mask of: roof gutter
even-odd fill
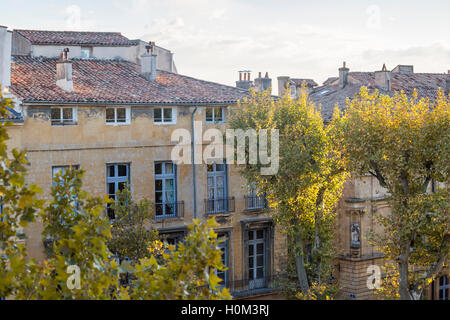
[[[92,106],[113,105],[123,105],[150,106],[199,106],[222,105],[226,105],[237,104],[238,99],[234,101],[214,102],[186,102],[166,103],[156,102],[150,103],[128,102],[78,102],[56,101],[40,101],[26,100],[22,100],[22,104],[34,105],[51,104],[77,105],[88,105]]]
[[[197,217],[197,209],[196,182],[196,173],[195,160],[194,162],[195,156],[195,142],[194,121],[194,117],[196,112],[198,108],[196,105],[191,115],[191,158],[193,177],[193,218],[196,219]]]

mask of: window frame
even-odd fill
[[[93,57],[93,47],[91,46],[81,46],[80,51],[80,58],[83,59],[89,59]],[[85,52],[88,51],[88,57],[84,56],[83,53],[84,52]]]
[[[227,107],[221,106],[212,106],[210,107],[206,107],[205,110],[205,122],[208,124],[222,124],[226,122],[225,117],[225,108]],[[221,112],[221,120],[217,121],[216,118],[217,117],[215,111],[218,108],[220,108]],[[208,120],[208,113],[207,115],[209,108],[212,112],[212,119],[210,120]]]
[[[106,163],[106,195],[111,199],[116,200],[116,195],[118,191],[118,184],[124,182],[131,188],[131,163],[126,162],[122,163],[118,163]],[[118,165],[122,165],[126,166],[127,174],[126,176],[118,176]],[[115,219],[110,216],[110,211],[114,217],[114,211],[110,207],[109,203],[106,208],[107,214],[111,220]],[[114,177],[109,177],[109,167],[114,166]],[[114,182],[114,194],[109,192],[109,184]]]
[[[116,126],[123,125],[129,125],[131,121],[131,109],[130,107],[122,106],[117,106],[113,107],[107,106],[105,109],[105,121],[106,125]],[[117,109],[125,109],[125,121],[123,122],[118,122],[117,111]],[[107,114],[107,110],[109,109],[113,109],[114,111],[114,121],[108,121]]]
[[[50,107],[50,116],[51,126],[68,126],[77,125],[78,123],[78,116],[77,118],[78,109],[77,107],[69,106],[54,106]],[[64,109],[71,109],[72,111],[72,117],[71,121],[64,121]],[[53,119],[52,115],[52,111],[59,109],[60,115],[59,119]]]
[[[177,108],[173,107],[159,107],[153,109],[153,120],[154,124],[159,125],[165,125],[176,124],[177,122]],[[164,117],[164,110],[166,109],[170,109],[171,111],[171,119],[170,121],[166,121]],[[159,109],[160,111],[161,109],[161,117],[160,121],[156,121],[155,111]]]
[[[177,202],[178,197],[177,192],[177,167],[175,163],[171,161],[154,161],[154,179],[155,187],[154,191],[155,199],[155,217],[158,218],[172,217],[176,217],[178,213]],[[173,201],[169,202],[166,198],[166,191],[166,181],[172,179],[173,179],[173,190],[172,188],[173,196]],[[169,214],[166,213],[167,207],[168,204],[172,204],[173,213]],[[172,173],[166,173],[166,164],[172,164]],[[161,190],[156,190],[156,182],[161,179],[162,183]],[[162,202],[156,202],[156,193],[161,191],[161,196]],[[162,214],[157,215],[156,205],[162,205]],[[159,174],[156,173],[156,167],[157,163],[161,165],[161,173]]]

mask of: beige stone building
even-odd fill
[[[171,153],[176,142],[170,140],[174,129],[186,129],[193,137],[201,135],[195,123],[201,123],[202,129],[217,128],[224,131],[229,113],[239,100],[247,95],[250,86],[262,91],[271,87],[271,78],[260,74],[251,82],[249,71],[241,71],[235,88],[177,74],[171,51],[136,40],[130,40],[118,33],[18,30],[8,31],[6,27],[0,27],[0,84],[16,102],[12,115],[14,125],[9,130],[11,147],[27,150],[30,163],[28,182],[39,185],[43,190],[43,198],[49,198],[53,173],[72,165],[85,170],[84,188],[93,195],[114,197],[116,191],[129,183],[134,198],[147,198],[155,202],[155,225],[166,241],[175,243],[183,238],[193,218],[205,219],[214,215],[221,225],[216,230],[224,239],[223,258],[228,270],[220,275],[235,297],[275,297],[273,276],[281,272],[279,264],[286,252],[285,240],[269,217],[263,214],[265,199],[257,196],[233,165],[213,164],[177,165],[171,161]],[[385,200],[385,192],[373,176],[354,177],[346,183],[343,195],[338,206],[338,252],[336,263],[343,299],[372,299],[372,293],[367,287],[367,266],[381,264],[383,256],[365,240],[369,229],[379,230],[374,220],[375,213],[388,213],[389,207]],[[330,121],[335,104],[345,107],[345,99],[353,97],[362,85],[392,93],[401,89],[410,95],[415,87],[420,95],[433,97],[438,87],[449,89],[448,75],[415,73],[412,66],[399,65],[391,71],[352,72],[344,65],[339,71],[339,76],[330,78],[320,87],[311,79],[279,77],[279,88],[291,87],[291,95],[295,97],[304,80],[309,88],[311,100],[320,105],[324,121]],[[41,237],[42,227],[39,222],[26,229],[30,257],[44,259],[44,241]],[[448,300],[449,278],[444,275],[428,289],[427,297]],[[203,144],[193,149],[203,151]],[[113,219],[113,211],[106,211]]]
[[[15,99],[15,124],[9,130],[11,146],[26,150],[30,164],[27,181],[39,185],[43,190],[42,198],[49,199],[53,175],[71,165],[84,169],[83,186],[91,195],[115,197],[115,193],[128,184],[135,199],[147,198],[154,202],[155,218],[153,223],[167,242],[176,243],[184,237],[193,218],[206,219],[215,215],[220,225],[215,231],[226,240],[222,247],[224,263],[229,269],[219,274],[235,297],[270,294],[273,290],[273,276],[277,268],[277,252],[284,251],[283,239],[271,219],[262,213],[266,201],[249,188],[234,166],[219,163],[183,164],[177,165],[172,161],[171,152],[177,142],[170,139],[174,130],[183,129],[196,137],[209,128],[225,129],[229,112],[248,91],[177,74],[171,51],[137,40],[130,40],[118,33],[17,30],[9,31],[3,26],[0,30],[0,39],[11,48],[12,55],[2,55],[1,64],[10,67],[2,80],[8,95]],[[38,222],[26,230],[30,257],[44,259],[43,247],[45,242],[41,237],[42,225]],[[201,152],[204,147],[201,143],[194,148]],[[113,210],[107,209],[107,214],[114,219]]]

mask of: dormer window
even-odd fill
[[[84,59],[88,59],[92,57],[92,47],[81,47],[81,58]]]

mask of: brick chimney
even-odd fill
[[[272,94],[272,81],[271,77],[270,79],[267,71],[263,79],[261,72],[259,72],[259,77],[254,79],[255,90],[258,92],[263,92],[267,90],[271,91],[268,93]]]
[[[141,73],[143,77],[149,81],[156,81],[156,54],[154,53],[154,49],[155,43],[153,42],[149,42],[149,45],[146,46],[146,52],[142,55],[140,60],[141,66]]]
[[[289,76],[279,76],[278,78],[277,76],[278,84],[278,96],[283,96],[287,88],[287,84],[290,78]]]
[[[246,70],[242,70],[244,71],[239,71],[239,79],[240,80],[236,81],[236,87],[239,88],[247,90],[249,90],[252,85],[252,81],[250,79],[250,72],[252,71]]]
[[[0,85],[3,92],[5,87],[10,86],[10,82],[11,62],[11,40],[12,36],[11,32],[6,29],[8,28],[4,26],[0,26]]]
[[[339,84],[340,88],[344,88],[347,84],[347,81],[349,70],[350,69],[346,67],[346,63],[344,60],[343,65],[340,69],[339,67]]]
[[[73,91],[72,68],[72,62],[69,58],[69,48],[65,48],[60,54],[60,60],[56,64],[56,83],[59,87],[65,91],[69,92]]]
[[[387,69],[384,63],[381,71],[376,71],[375,74],[375,85],[378,89],[386,91],[391,91],[391,72],[387,70]]]

